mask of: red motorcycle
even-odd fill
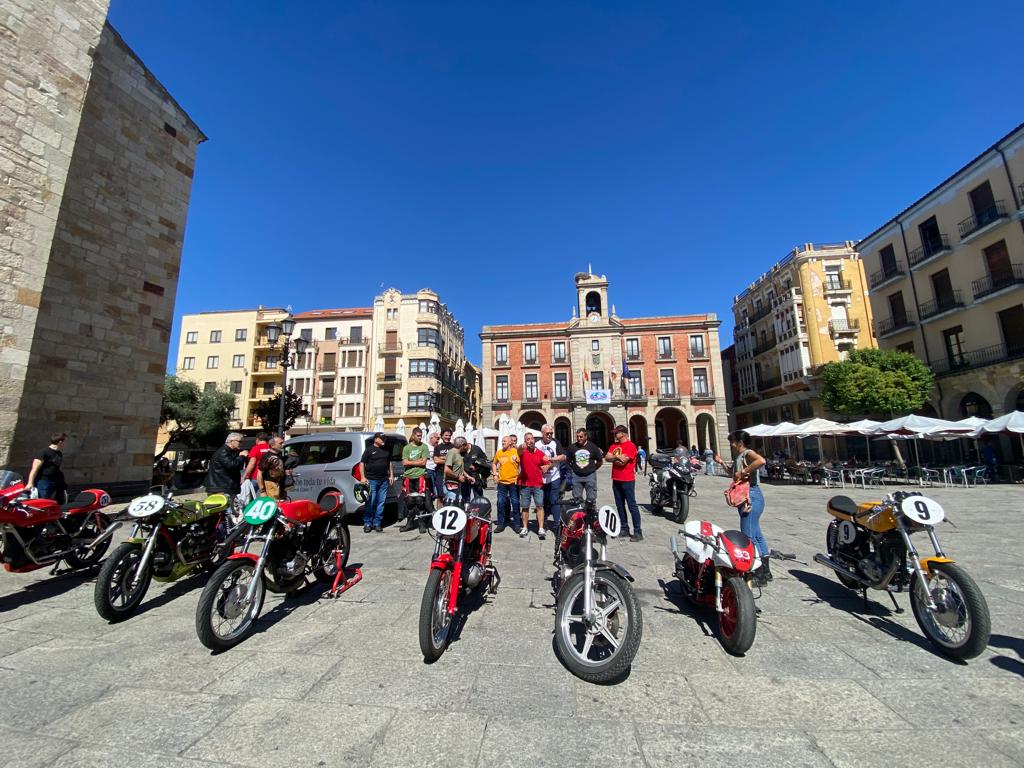
[[[98,489],[82,490],[72,503],[61,505],[55,500],[26,498],[26,491],[22,476],[4,469],[0,474],[0,557],[5,571],[21,573],[52,565],[55,575],[62,560],[72,569],[92,567],[101,560],[109,547],[112,534],[121,525],[99,510],[111,503],[109,493]]]
[[[468,593],[484,584],[489,594],[496,593],[501,578],[491,558],[492,530],[490,501],[481,496],[467,503],[464,509],[458,506],[445,506],[433,513],[432,524],[435,531],[435,546],[428,577],[421,603],[419,623],[419,638],[421,650],[426,662],[431,663],[439,659],[449,645],[458,612],[459,593]]]
[[[403,477],[400,498],[405,511],[406,523],[400,531],[406,532],[418,527],[420,533],[426,533],[427,518],[431,512],[431,502],[426,475],[415,478]]]

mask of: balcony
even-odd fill
[[[696,390],[691,392],[690,398],[691,404],[705,404],[714,403],[716,399],[715,395],[706,390]]]
[[[318,392],[315,399],[318,400],[334,400],[335,393],[333,390],[329,391],[323,390]]]
[[[977,300],[993,294],[1015,285],[1024,284],[1024,264],[1011,264],[1009,270],[997,272],[971,282],[974,299]]]
[[[831,280],[824,283],[823,290],[825,294],[847,293],[852,292],[852,282],[848,280]]]
[[[747,318],[748,325],[755,323],[771,314],[773,308],[770,303],[756,311]]]
[[[776,336],[773,333],[772,335],[756,346],[754,350],[754,357],[758,356],[773,349],[777,346],[778,340]]]
[[[696,361],[706,361],[710,359],[710,357],[706,349],[697,349],[691,348],[688,353],[687,359],[691,362]]]
[[[858,318],[851,320],[831,320],[828,324],[830,336],[833,339],[843,335],[852,335],[856,336],[860,330],[860,323]]]
[[[499,359],[495,359],[493,366],[495,368],[506,368],[510,367],[509,359],[506,357]]]
[[[251,374],[253,376],[282,376],[282,368],[278,366],[268,366],[264,364],[257,364],[252,367]]]
[[[523,403],[538,404],[541,402],[539,395],[535,394],[533,395],[524,395],[522,401]]]
[[[782,383],[781,376],[773,376],[769,377],[761,377],[758,383],[758,391],[761,392],[781,387]]]
[[[948,295],[931,300],[920,305],[919,309],[921,322],[924,322],[940,315],[965,307],[961,297],[961,290],[955,289]]]
[[[391,405],[385,404],[382,408],[382,413],[385,415],[393,415],[395,412],[395,407],[392,403]]]
[[[908,253],[908,262],[912,268],[919,266],[937,256],[941,254],[952,250],[949,241],[948,236],[944,234],[939,234]]]
[[[376,379],[378,385],[385,387],[397,387],[401,385],[402,377],[400,374],[394,373],[378,373]]]
[[[634,404],[645,405],[648,401],[648,397],[643,392],[637,393],[627,393],[616,399],[625,404]]]
[[[907,313],[901,317],[880,319],[875,322],[875,332],[877,337],[880,338],[900,332],[913,327],[915,323],[912,313]]]
[[[772,309],[790,305],[795,305],[797,301],[801,300],[802,294],[800,287],[793,287],[774,298],[771,302]]]
[[[627,352],[626,357],[626,362],[640,362],[642,359],[642,355],[639,353],[632,354]]]
[[[892,267],[880,270],[871,274],[869,278],[869,287],[874,290],[895,279],[906,276],[906,270],[901,261],[896,261]]]
[[[525,366],[538,366],[538,357],[529,357],[524,359],[522,364],[525,368]]]
[[[317,365],[317,375],[328,375],[332,376],[337,374],[337,364],[324,364],[322,363]]]
[[[554,356],[551,360],[551,365],[563,365],[568,363],[568,358],[565,356]]]
[[[1007,214],[1004,201],[998,200],[991,206],[970,216],[958,223],[958,231],[962,241],[968,238],[977,232],[995,222],[1007,218]]]
[[[664,390],[659,393],[658,400],[658,405],[681,405],[681,398],[678,392],[674,390]]]
[[[954,375],[969,370],[1018,359],[1024,357],[1024,346],[1008,347],[1005,343],[1001,343],[969,352],[964,352],[947,359],[933,362],[931,366],[934,373],[938,376]]]
[[[378,345],[378,352],[382,355],[398,355],[402,354],[403,348],[401,342],[383,342]]]
[[[675,361],[675,357],[674,350],[670,349],[666,350],[662,350],[657,352],[656,357],[657,362],[671,362]]]

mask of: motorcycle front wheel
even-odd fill
[[[454,616],[450,615],[447,610],[453,572],[451,569],[443,569],[431,568],[422,598],[419,621],[419,639],[421,651],[427,663],[433,663],[444,653],[450,641]]]
[[[132,585],[132,578],[142,557],[143,547],[134,543],[123,543],[115,549],[104,563],[98,574],[94,590],[94,604],[99,615],[110,622],[122,621],[133,615],[148,590],[152,574],[148,567],[136,584]]]
[[[933,563],[930,567],[930,572],[927,584],[923,583],[915,574],[912,580],[910,599],[915,618],[924,634],[944,655],[963,660],[973,658],[981,654],[988,644],[991,626],[987,604],[978,586],[966,572],[952,563]],[[937,608],[934,612],[928,607],[927,599],[929,592]]]
[[[673,507],[673,518],[675,523],[683,525],[688,517],[689,507],[689,496],[681,491],[677,491]]]
[[[577,572],[566,581],[559,593],[556,603],[555,644],[560,661],[576,676],[588,682],[600,684],[618,680],[627,671],[638,650],[642,634],[642,617],[638,600],[629,584],[614,571],[602,570],[593,573],[593,603],[596,619],[588,626],[583,615],[585,581],[583,572]]]
[[[255,563],[248,559],[228,560],[213,573],[203,590],[197,607],[196,620],[197,635],[204,646],[214,651],[223,651],[235,646],[249,636],[260,613],[265,595],[264,583],[255,569]],[[257,580],[252,602],[247,602],[245,598],[253,578]]]
[[[723,612],[718,614],[719,624],[719,636],[724,648],[733,655],[742,656],[753,644],[756,632],[756,610],[753,595],[745,580],[739,576],[730,576],[723,582],[721,596]]]

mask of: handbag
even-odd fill
[[[738,507],[748,502],[750,489],[749,481],[733,481],[724,492],[727,504],[732,507]]]

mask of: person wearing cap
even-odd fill
[[[615,442],[604,458],[612,464],[612,478],[613,492],[620,521],[622,535],[635,542],[642,541],[641,520],[638,506],[635,497],[635,466],[638,452],[636,446],[629,440],[627,427],[619,425],[614,428]],[[627,505],[633,522],[633,532],[631,536],[626,511]]]
[[[384,448],[385,440],[384,432],[376,432],[362,454],[358,468],[358,476],[364,478],[369,483],[369,495],[364,506],[364,532],[382,532],[382,523],[385,504],[389,488],[394,479],[391,452]]]

